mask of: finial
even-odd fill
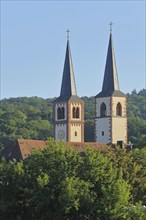
[[[112,32],[112,28],[113,24],[111,21],[109,25],[110,25],[110,34]]]
[[[69,38],[70,30],[68,28],[66,32],[67,32],[67,40],[69,40]]]

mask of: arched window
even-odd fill
[[[73,107],[72,112],[73,118],[79,118],[80,116],[80,111],[79,107]]]
[[[62,108],[62,119],[66,118],[65,117],[65,110],[63,106]]]
[[[101,117],[105,117],[106,115],[106,107],[105,103],[102,103],[100,107],[100,115]]]
[[[57,118],[58,120],[66,118],[65,117],[65,111],[64,107],[60,108],[62,107],[58,107],[57,112]]]
[[[62,108],[58,107],[57,112],[57,119],[61,119],[61,109]]]
[[[77,136],[77,131],[75,131],[75,136]]]
[[[79,107],[77,107],[76,110],[76,118],[79,118]]]
[[[122,107],[120,102],[119,101],[116,107],[116,115],[118,116],[122,116]]]
[[[76,108],[74,106],[72,112],[73,118],[76,118]]]

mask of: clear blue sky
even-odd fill
[[[28,97],[35,96],[46,98],[56,97],[60,95],[60,90],[63,70],[66,46],[66,29],[70,28],[70,43],[74,70],[78,96],[93,96],[101,91],[109,38],[109,23],[113,21],[113,38],[117,67],[121,91],[126,93],[131,92],[134,88],[138,91],[145,88],[145,42],[146,38],[145,33],[145,1],[141,0],[133,1],[71,1],[11,1],[3,0],[1,3],[1,98],[17,97],[28,96]]]

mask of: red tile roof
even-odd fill
[[[22,157],[23,161],[24,160],[30,155],[31,155],[32,150],[37,149],[41,149],[45,148],[48,144],[48,142],[43,140],[32,140],[18,139],[17,141],[19,146]]]
[[[48,147],[48,141],[42,140],[31,140],[19,139],[15,141],[14,145],[13,145],[10,147],[5,148],[4,150],[0,152],[0,158],[5,157],[6,159],[19,161],[20,160],[24,160],[28,158],[31,154],[33,149],[44,149],[47,145]],[[80,143],[74,142],[65,142],[66,146],[68,147],[72,147],[76,150],[78,150],[82,152],[86,149],[84,148],[89,146],[94,148],[92,149],[106,149],[107,147],[108,146],[104,143],[90,142],[84,142]]]

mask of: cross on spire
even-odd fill
[[[67,40],[69,40],[69,38],[70,30],[68,28],[66,32],[67,32]]]
[[[113,24],[111,21],[109,25],[110,27],[110,32],[112,32],[112,28]]]

